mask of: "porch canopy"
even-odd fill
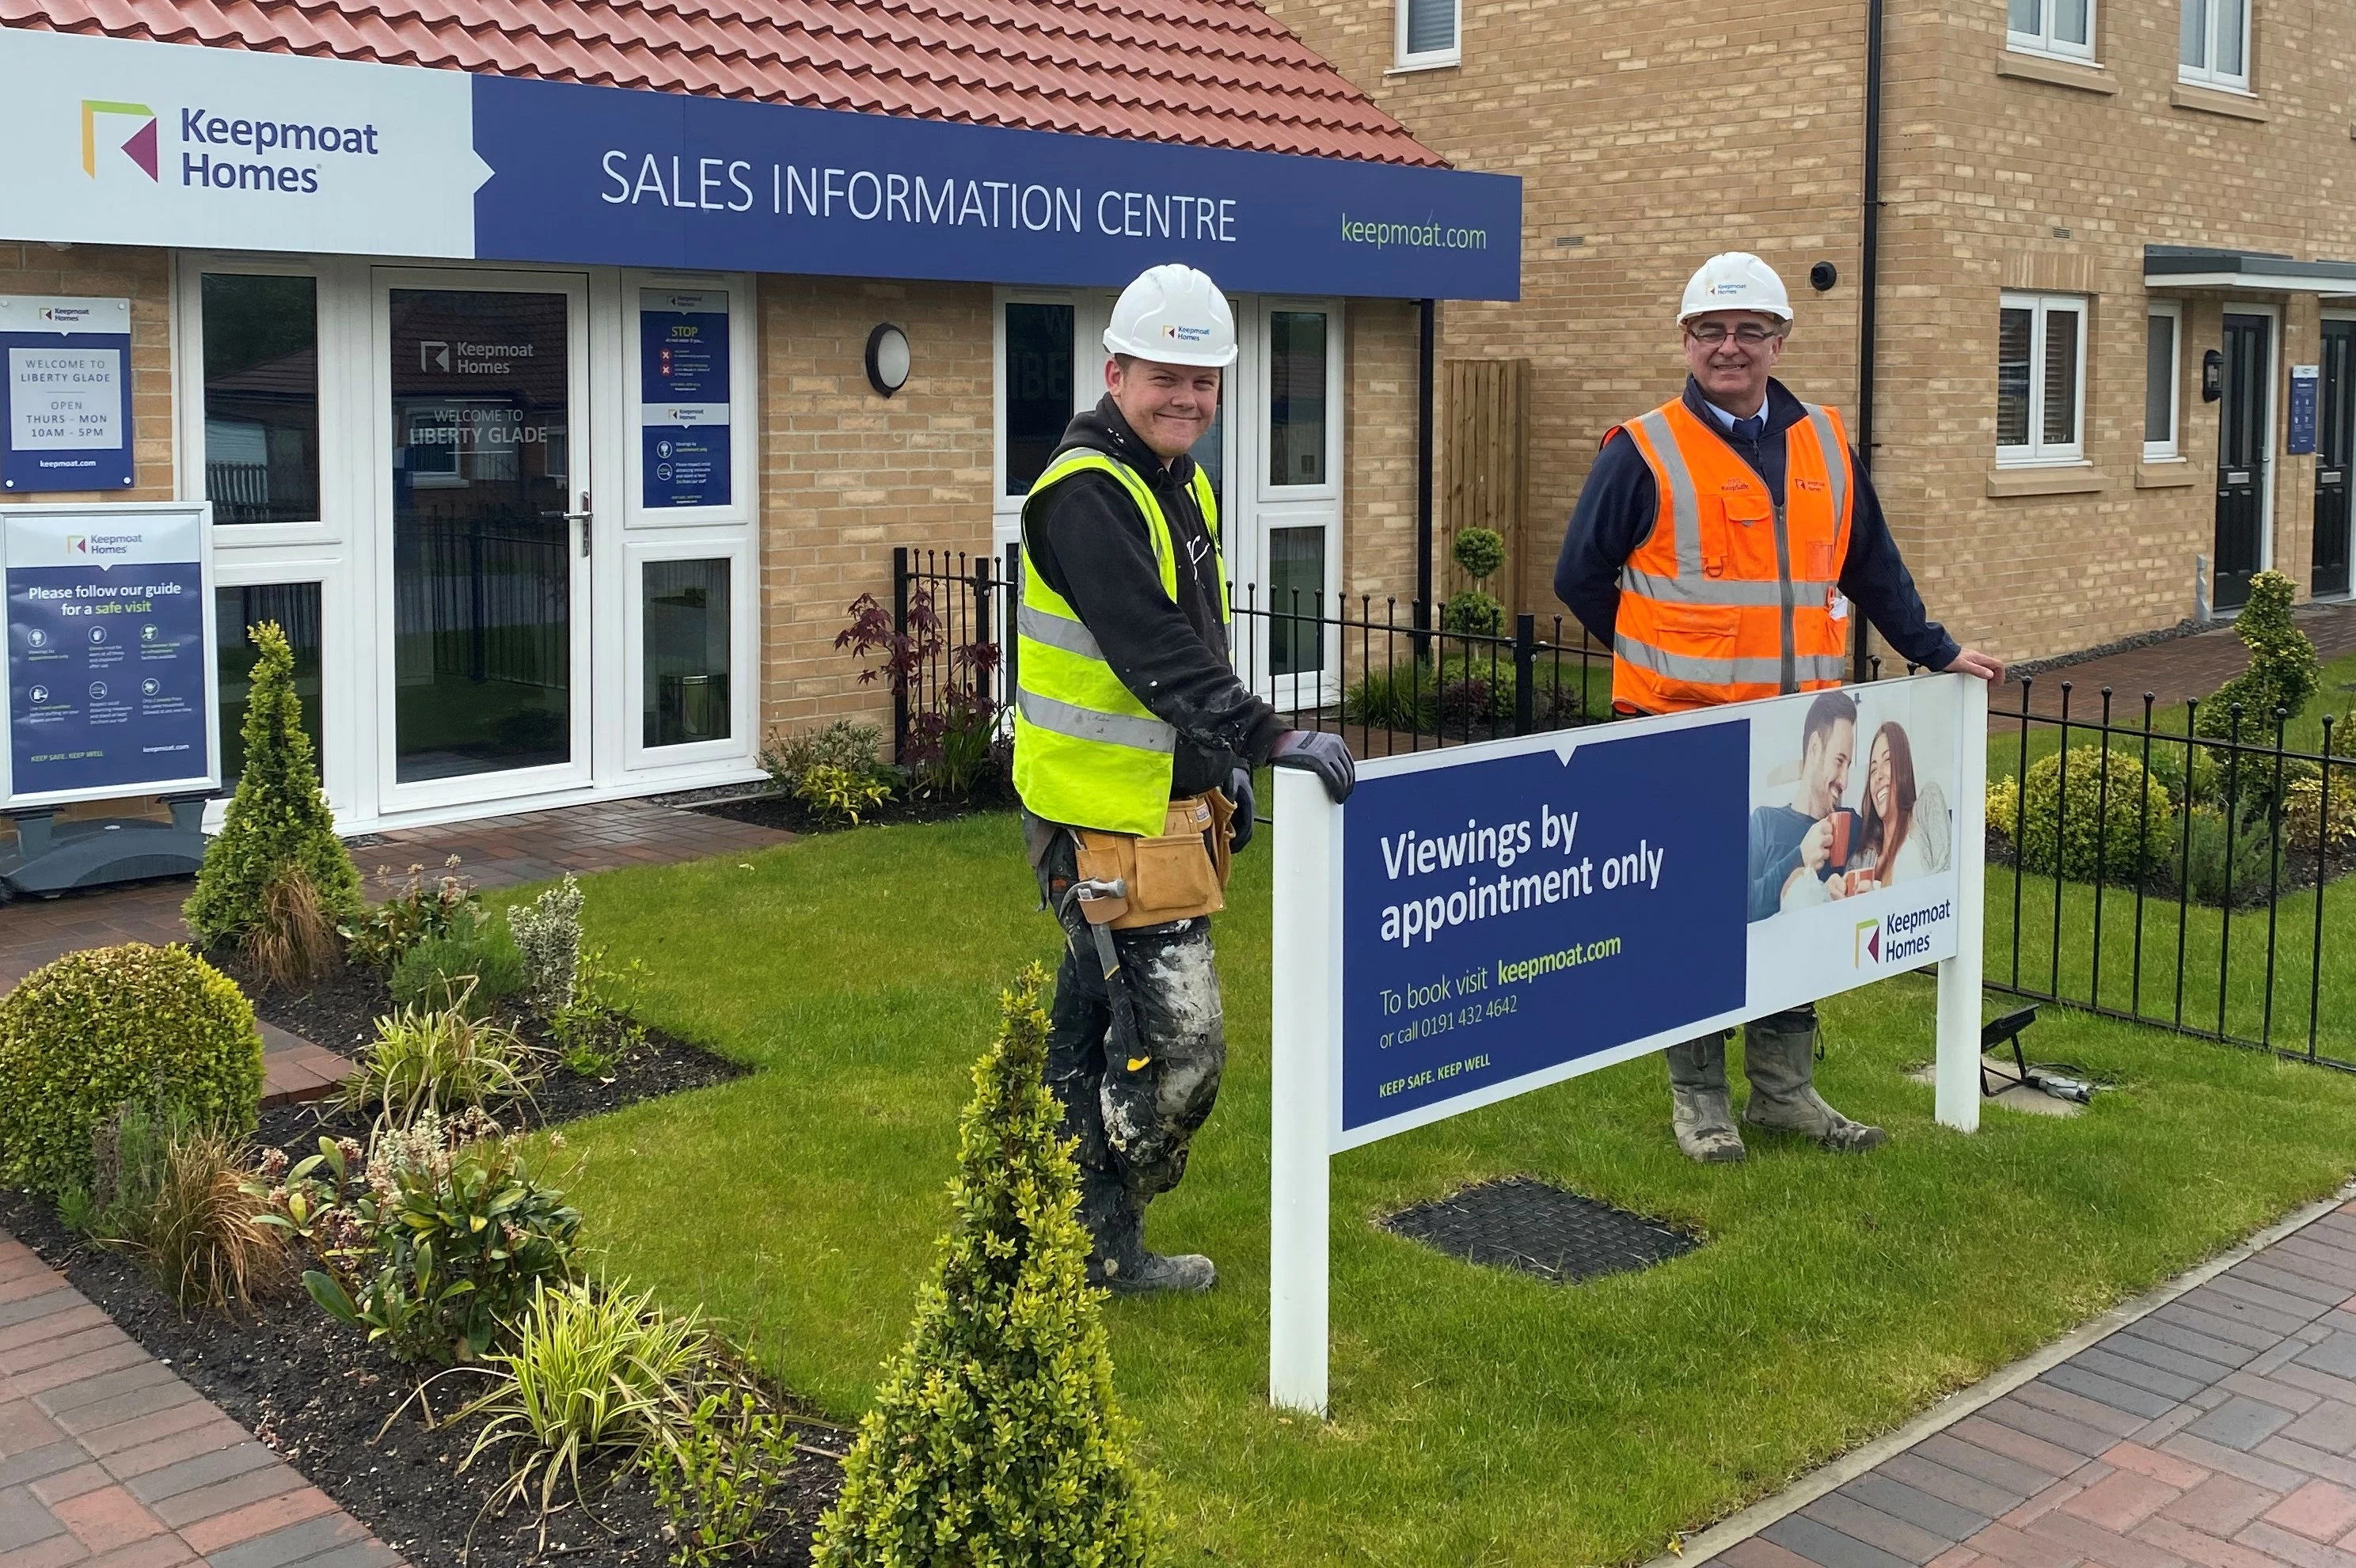
[[[2221,289],[2254,293],[2312,293],[2329,296],[2356,295],[2356,261],[2299,261],[2284,253],[2147,244],[2145,249],[2145,280],[2147,289]]]
[[[5,239],[1114,287],[1157,261],[1191,261],[1230,290],[1414,298],[1517,298],[1521,233],[1520,180],[1452,170],[1248,0],[1162,6],[1138,1],[958,0],[889,9],[848,0],[660,10],[606,0],[434,0],[397,10],[230,0],[0,0],[0,136],[12,149],[10,178],[0,186],[0,236]]]

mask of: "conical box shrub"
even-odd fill
[[[1002,1032],[974,1070],[976,1093],[962,1115],[958,1174],[950,1188],[955,1217],[906,1346],[886,1367],[884,1383],[845,1464],[842,1493],[819,1528],[813,1563],[820,1568],[1122,1568],[1156,1560],[1160,1530],[1145,1478],[1129,1454],[1133,1427],[1117,1408],[1098,1293],[1086,1283],[1087,1235],[1076,1220],[1076,1170],[1060,1130],[1060,1110],[1043,1083],[1047,1019],[1039,998],[1044,974],[1033,965],[1002,999]]]
[[[264,621],[249,631],[260,656],[252,671],[242,730],[245,763],[219,835],[208,845],[194,892],[183,908],[187,922],[208,946],[243,944],[285,901],[285,880],[295,874],[307,880],[319,912],[330,924],[359,915],[362,906],[359,874],[334,830],[309,738],[303,730],[291,648],[277,624]]]

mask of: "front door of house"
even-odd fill
[[[376,285],[382,344],[380,567],[388,602],[380,606],[379,733],[385,802],[393,809],[427,808],[540,793],[590,779],[590,512],[585,279],[560,273],[432,272],[380,268]]]
[[[2214,527],[2213,604],[2218,611],[2238,610],[2248,600],[2250,578],[2263,567],[2265,499],[2270,453],[2268,428],[2271,383],[2271,317],[2227,311],[2223,317],[2223,379]]]
[[[2322,322],[2320,385],[2319,390],[2315,518],[2310,592],[2319,596],[2344,596],[2351,592],[2351,458],[2356,458],[2356,319],[2327,319]]]

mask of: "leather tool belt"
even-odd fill
[[[1224,891],[1231,875],[1231,824],[1236,807],[1221,791],[1171,800],[1162,835],[1143,837],[1076,828],[1077,874],[1084,879],[1121,881],[1128,891],[1125,899],[1095,898],[1080,904],[1089,923],[1119,930],[1155,925],[1216,913],[1225,909]]]

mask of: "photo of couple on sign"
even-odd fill
[[[1912,711],[1918,684],[1905,681],[1869,691],[1862,703],[1847,690],[1825,690],[1803,705],[1796,699],[1779,703],[1752,720],[1752,773],[1748,850],[1748,922],[1754,923],[1944,871],[1954,859],[1952,721],[1918,725]]]

